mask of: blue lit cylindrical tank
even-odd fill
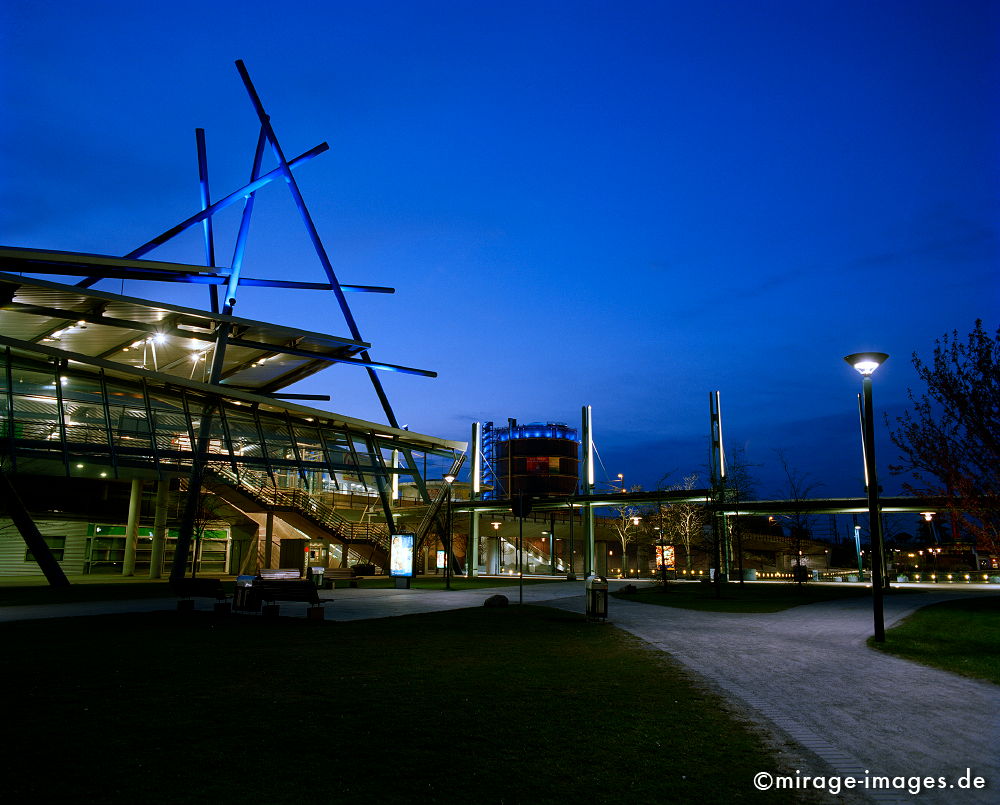
[[[568,495],[576,491],[579,462],[579,447],[577,431],[563,423],[545,423],[537,422],[519,425],[513,420],[509,426],[493,429],[493,453],[496,482],[513,497],[519,493],[530,496]]]

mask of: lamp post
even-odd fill
[[[863,566],[861,546],[860,535],[861,529],[861,525],[854,525],[854,535],[859,572],[859,580],[863,583]]]
[[[666,565],[665,538],[662,526],[655,528],[658,536],[657,542],[659,549],[659,568],[661,575],[662,591],[666,592],[667,586]],[[661,520],[662,523],[662,515]]]
[[[569,568],[567,576],[567,580],[572,581],[576,581],[575,570],[575,554],[574,531],[574,512],[572,502],[569,505],[569,539],[570,543],[569,550]]]
[[[517,553],[517,558],[519,582],[519,604],[523,604],[523,545],[524,541],[523,532],[524,511],[523,498],[523,491],[518,491],[518,515],[519,527]]]
[[[623,575],[627,577],[628,570],[627,555],[627,545],[623,545]],[[637,528],[642,517],[637,516],[633,516],[631,519],[634,527]],[[636,569],[638,575],[639,556],[638,545],[637,547],[637,552]]]
[[[874,425],[871,375],[889,356],[883,353],[858,353],[846,356],[844,360],[859,372],[862,378],[862,396],[864,458],[867,477],[867,492],[869,515],[869,527],[872,550],[871,567],[873,599],[874,636],[875,642],[884,642],[885,636],[883,603],[884,557],[880,519],[874,441]]]
[[[664,529],[663,506],[662,502],[658,500],[657,506],[659,521],[659,532],[661,552],[661,564],[662,592],[666,592],[667,588],[667,571],[665,562],[666,558],[665,547],[666,549]],[[674,577],[676,581],[676,558],[675,556],[674,573]]]
[[[447,591],[451,589],[452,538],[452,485],[455,480],[455,475],[448,474],[443,477],[447,485],[446,531],[446,557],[445,578]]]
[[[921,514],[928,526],[931,537],[934,541],[936,545],[940,543],[935,527],[933,519],[936,512],[931,512],[921,512]]]
[[[625,488],[624,484],[623,475],[622,473],[618,473],[617,477],[621,488],[621,492],[623,493],[625,492]]]

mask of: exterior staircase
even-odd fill
[[[359,547],[366,545],[372,548],[369,558],[384,561],[389,549],[390,536],[388,528],[383,523],[359,522],[348,519],[336,511],[331,500],[324,500],[324,496],[311,494],[302,489],[277,487],[271,484],[268,474],[242,470],[238,475],[229,468],[216,465],[206,468],[204,486],[235,507],[246,512],[273,512],[281,514],[282,519],[311,537],[324,540],[332,539],[354,549],[354,553],[360,557]],[[182,490],[187,483],[182,479]],[[376,557],[373,552],[378,552],[381,556]]]
[[[387,564],[391,536],[388,527],[383,523],[347,519],[335,509],[332,495],[313,494],[301,489],[274,486],[267,473],[241,468],[238,474],[228,465],[215,464],[206,467],[203,483],[206,488],[242,512],[265,512],[280,513],[281,518],[308,536],[316,539],[340,542],[360,561],[372,561],[383,566]],[[436,520],[439,531],[443,534],[442,510],[448,491],[447,485],[440,488],[415,529],[415,544],[421,547]],[[454,460],[449,473],[456,476],[466,460],[464,454]],[[181,491],[186,490],[188,480],[181,478]]]
[[[438,532],[443,534],[446,527],[440,520],[442,506],[448,495],[449,485],[444,483],[440,488],[435,498],[430,504],[415,532],[415,542],[416,550],[422,547],[427,535],[435,521],[438,520]],[[463,454],[454,460],[449,474],[457,477],[459,471],[464,463],[465,455]]]

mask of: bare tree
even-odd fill
[[[191,577],[196,577],[205,538],[210,531],[231,528],[235,522],[231,515],[233,511],[229,504],[219,496],[202,487],[198,493],[198,501],[195,509],[194,520],[192,526]]]
[[[690,572],[692,568],[692,546],[702,542],[704,527],[707,521],[707,511],[702,503],[682,502],[660,506],[665,536],[669,534],[684,546],[686,569]],[[696,472],[684,477],[681,483],[670,487],[670,491],[688,491],[696,488],[699,476]]]
[[[907,390],[911,407],[896,419],[896,428],[889,434],[900,452],[901,463],[890,467],[893,473],[910,475],[904,486],[910,493],[940,495],[948,498],[963,527],[979,545],[993,552],[1000,550],[1000,327],[992,335],[984,329],[982,320],[977,320],[965,343],[960,340],[957,330],[937,340],[930,363],[925,363],[915,352],[910,359],[927,391],[921,395]]]
[[[726,502],[737,512],[733,517],[727,518],[726,524],[728,532],[725,536],[730,556],[735,549],[740,584],[744,584],[744,559],[742,522],[738,512],[740,503],[753,498],[757,482],[753,470],[757,465],[749,463],[744,448],[738,448],[732,452],[727,467],[727,474],[724,492]]]
[[[793,509],[779,518],[788,529],[793,542],[793,549],[795,566],[794,575],[795,581],[801,585],[806,572],[803,566],[803,540],[808,539],[812,532],[812,519],[802,504],[822,484],[811,479],[808,474],[791,467],[784,450],[778,449],[774,451],[782,467],[786,480],[786,498],[793,503]]]
[[[622,575],[627,575],[628,569],[627,550],[629,545],[637,542],[643,537],[643,532],[639,527],[643,512],[639,506],[632,504],[625,504],[614,508],[615,514],[612,523],[612,529],[621,544],[622,552]],[[630,488],[632,492],[642,491],[642,487],[637,485]]]

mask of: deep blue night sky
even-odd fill
[[[708,391],[720,388],[728,447],[745,446],[764,496],[784,496],[774,450],[785,449],[794,468],[824,483],[817,494],[861,493],[855,374],[840,357],[873,348],[893,356],[875,377],[877,410],[898,412],[915,377],[907,359],[946,331],[968,332],[978,316],[996,327],[998,306],[997,3],[948,0],[797,2],[368,2],[163,4],[8,0],[0,12],[0,244],[122,254],[199,208],[193,128],[206,128],[214,196],[245,184],[258,126],[232,62],[244,58],[288,156],[328,140],[332,149],[296,173],[342,282],[395,286],[397,295],[349,297],[374,358],[438,371],[439,379],[384,376],[399,419],[415,430],[466,440],[472,419],[579,421],[580,405],[593,404],[597,443],[609,475],[650,487],[701,469],[707,460]],[[250,275],[324,280],[285,188],[276,184],[259,193],[245,271]],[[242,290],[236,314],[347,335],[331,294]],[[341,366],[293,389],[333,395],[332,410],[381,421],[381,411],[364,374]],[[206,306],[205,290],[127,283],[124,293]],[[194,233],[149,257],[201,262],[201,235]],[[220,219],[220,262],[228,262],[238,210]],[[885,438],[879,447],[882,468],[893,458]]]

